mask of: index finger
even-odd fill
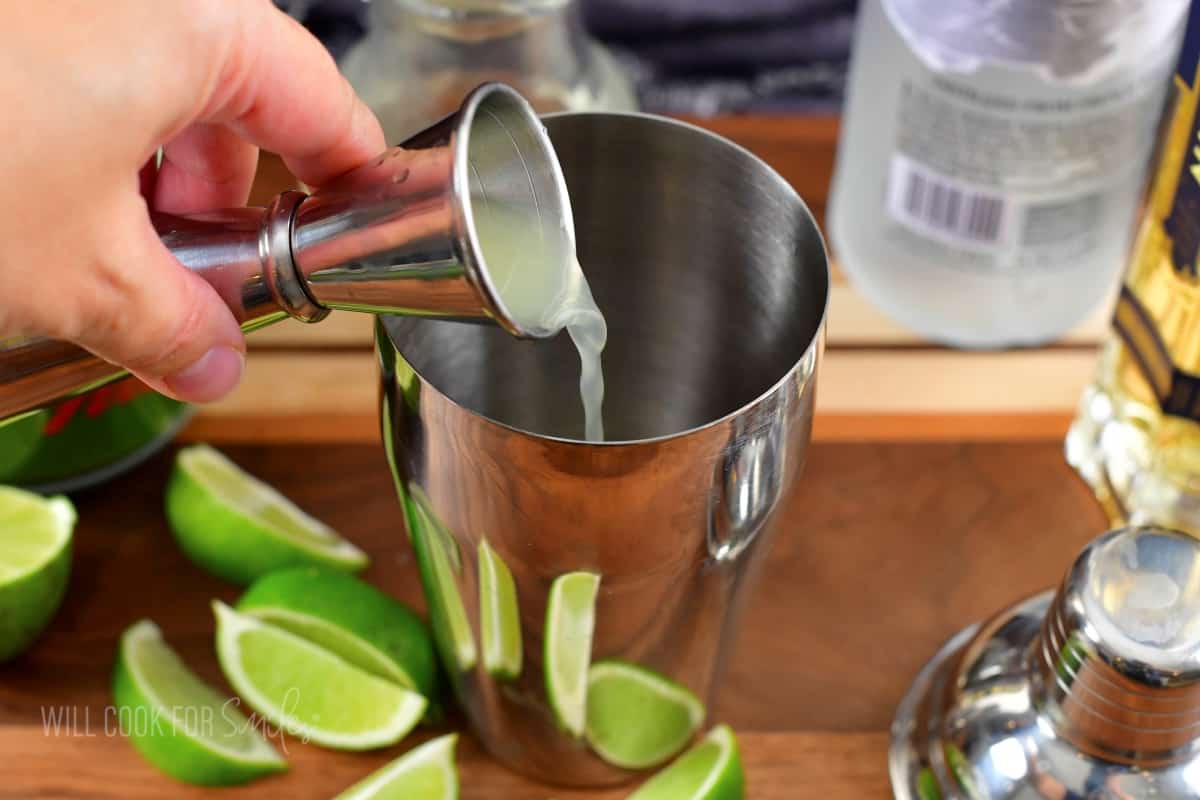
[[[340,73],[326,48],[297,22],[268,3],[236,3],[240,16],[233,45],[225,50],[215,93],[201,120],[222,123],[255,144],[279,154],[294,175],[307,184],[317,186],[369,160],[386,149],[386,142],[378,120]]]

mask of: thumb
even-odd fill
[[[221,398],[236,386],[243,372],[245,345],[242,332],[232,313],[210,285],[179,262],[159,239],[140,198],[132,199],[137,211],[120,215],[117,229],[127,233],[110,239],[75,305],[79,324],[70,338],[95,354],[126,369],[158,391],[181,400],[204,403]]]

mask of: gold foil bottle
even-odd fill
[[[1200,91],[1200,3],[1193,2],[1181,54],[1166,108],[1161,141],[1146,209],[1114,314],[1113,327],[1093,382],[1084,392],[1077,416],[1066,438],[1066,457],[1092,487],[1114,524],[1151,522],[1200,535],[1200,226],[1200,118],[1197,114]]]

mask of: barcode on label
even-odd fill
[[[888,192],[889,211],[896,220],[920,233],[978,249],[993,249],[1003,244],[1009,210],[1003,196],[949,178],[903,156],[895,155],[892,160]]]

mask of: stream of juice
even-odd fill
[[[604,390],[601,356],[607,337],[606,322],[594,299],[573,247],[574,238],[569,219],[561,235],[529,237],[529,217],[502,205],[476,202],[476,230],[498,293],[514,319],[528,328],[557,331],[566,330],[577,350],[581,366],[579,387],[585,418],[584,437],[590,441],[602,441],[604,437],[602,410]],[[533,237],[540,242],[540,247],[530,251],[527,244]]]

